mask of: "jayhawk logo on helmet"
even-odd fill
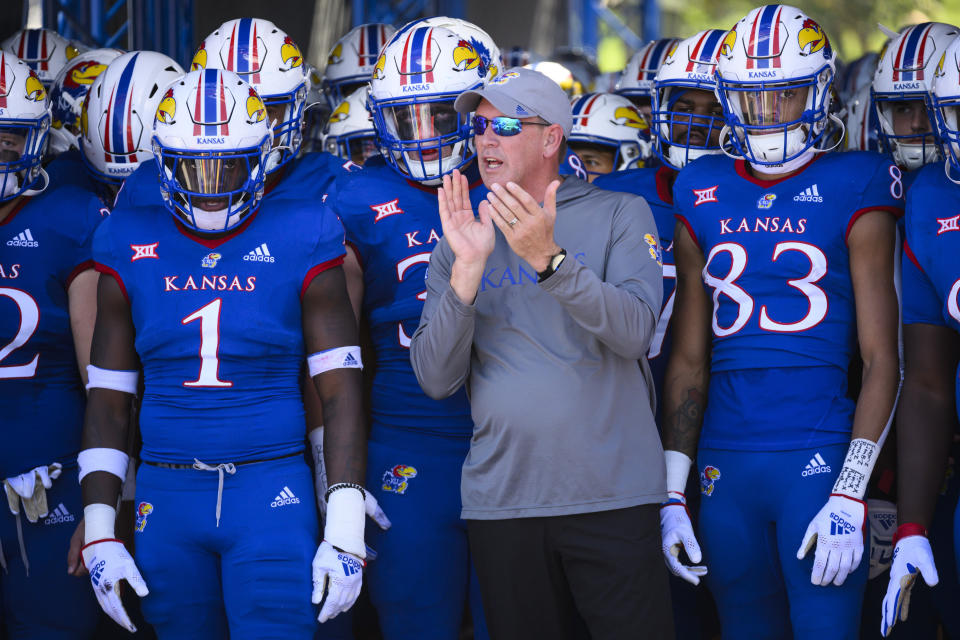
[[[330,65],[339,64],[342,60],[342,54],[343,44],[338,42],[334,47],[330,53],[327,62],[328,66]]]
[[[385,77],[384,73],[385,69],[386,57],[385,55],[381,54],[378,59],[372,73],[372,79],[376,80],[380,80]]]
[[[736,42],[737,33],[735,28],[729,31],[724,38],[718,51],[719,55],[730,56],[733,54],[734,46]]]
[[[173,124],[176,110],[176,103],[173,97],[173,88],[169,88],[164,95],[159,104],[156,115],[156,119],[162,123],[167,124]]]
[[[944,52],[941,57],[936,67],[934,75],[935,78],[938,78],[944,75],[943,67],[944,68],[946,52]],[[960,68],[960,66],[957,67]]]
[[[106,69],[106,65],[93,61],[86,61],[78,64],[70,70],[64,83],[64,87],[70,89],[77,89],[83,86],[87,86],[92,85],[93,81]]]
[[[494,76],[498,69],[492,63],[489,50],[479,41],[475,39],[465,40],[461,39],[453,51],[454,69],[460,71],[476,69],[479,77],[483,78],[489,72]]]
[[[252,124],[263,121],[266,116],[266,108],[261,98],[253,88],[249,86],[248,91],[248,96],[246,100],[246,107],[249,118],[247,122]]]
[[[297,46],[289,36],[286,36],[280,50],[281,58],[287,65],[287,70],[301,66],[303,62],[302,54]]]
[[[633,106],[622,106],[614,110],[614,123],[620,125],[645,131],[649,131],[649,125],[637,108]]]
[[[825,58],[830,58],[830,45],[827,36],[818,23],[808,17],[803,23],[800,31],[798,35],[798,41],[802,55],[809,55],[822,50]]]
[[[333,123],[344,121],[349,117],[350,105],[348,101],[343,101],[336,107],[329,117],[328,122]]]
[[[46,92],[39,78],[33,70],[30,70],[25,82],[26,95],[27,99],[32,101],[41,102],[46,98]]]
[[[87,109],[90,98],[90,94],[88,91],[82,103],[81,112],[79,120],[79,125],[81,134],[83,137],[87,137],[88,125]]]
[[[193,71],[206,68],[207,62],[207,52],[205,48],[205,42],[202,42],[195,54],[192,60],[190,70]]]
[[[75,46],[71,44],[68,44],[65,49],[65,56],[68,61],[79,55],[80,53],[79,49]]]

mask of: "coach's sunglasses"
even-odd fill
[[[507,137],[517,135],[522,131],[523,127],[528,125],[547,126],[551,126],[547,123],[537,122],[523,122],[519,119],[505,116],[500,116],[492,118],[488,118],[475,114],[473,119],[475,136],[483,136],[489,124],[492,128],[493,132],[499,136]]]

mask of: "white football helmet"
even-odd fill
[[[846,129],[847,133],[846,150],[859,150],[880,151],[879,142],[877,133],[879,126],[876,117],[876,112],[872,104],[872,85],[868,83],[859,88],[847,105],[846,122]]]
[[[727,133],[736,152],[746,158],[755,170],[773,173],[788,171],[804,164],[824,137],[830,115],[831,86],[835,71],[835,54],[826,34],[817,22],[795,7],[772,4],[753,9],[729,31],[721,46],[717,68],[718,96],[723,107],[727,124],[721,137],[721,145],[725,145]]]
[[[896,164],[908,170],[914,170],[939,158],[939,151],[934,134],[933,123],[928,121],[926,109],[935,69],[949,43],[960,33],[960,29],[948,24],[928,22],[906,28],[883,49],[874,76],[872,86],[872,100],[879,126],[877,131],[883,152],[890,154]],[[908,121],[902,125],[911,129],[907,134],[896,134],[894,120],[899,116]],[[914,108],[910,109],[909,102],[914,102]]]
[[[192,71],[204,68],[232,71],[255,89],[268,108],[268,120],[273,126],[275,147],[268,161],[266,171],[270,174],[299,154],[303,133],[303,115],[308,87],[307,68],[299,48],[289,36],[268,20],[256,18],[243,18],[226,21],[206,38],[195,54],[191,66]]]
[[[163,54],[151,51],[132,51],[124,54],[111,61],[103,72],[96,77],[81,106],[79,143],[83,158],[89,171],[96,180],[116,187],[144,161],[151,158],[150,134],[154,116],[163,97],[163,89],[183,74],[183,70],[174,60]]]
[[[337,41],[329,52],[323,78],[324,91],[331,109],[335,108],[359,87],[369,82],[381,51],[397,30],[392,25],[381,23],[369,23],[355,27]]]
[[[574,98],[572,102],[573,124],[568,141],[570,147],[576,152],[581,145],[596,145],[614,151],[613,171],[618,171],[637,167],[651,155],[650,127],[639,111],[627,97],[609,93],[593,93]],[[588,174],[597,173],[587,170]]]
[[[691,112],[684,101],[679,108],[677,103],[689,90],[698,90],[715,94],[716,84],[714,73],[718,54],[727,34],[724,30],[713,29],[702,31],[691,37],[675,43],[669,50],[656,75],[654,86],[651,121],[654,147],[661,160],[672,168],[679,170],[689,162],[703,155],[721,153],[720,144],[710,144],[711,139],[722,130],[724,123],[720,103],[712,103],[717,115]]]
[[[77,56],[61,69],[56,78],[50,91],[50,97],[52,108],[52,127],[50,133],[50,143],[48,147],[48,155],[55,155],[66,151],[71,148],[79,148],[80,117],[84,98],[95,80],[107,67],[110,62],[124,53],[116,48],[92,49]]]
[[[655,78],[658,71],[668,54],[680,40],[676,38],[663,38],[647,43],[631,57],[621,75],[616,87],[616,93],[627,96],[639,107],[648,109],[652,102]]]
[[[156,112],[152,140],[153,153],[160,173],[161,191],[165,205],[178,221],[199,234],[222,233],[237,227],[254,212],[263,194],[266,166],[271,149],[273,131],[268,122],[265,104],[252,86],[242,80],[238,74],[228,71],[208,68],[189,72],[167,88]]]
[[[371,115],[367,107],[370,87],[364,86],[357,89],[335,108],[328,119],[323,132],[323,150],[346,160],[350,160],[361,167],[366,159],[378,153],[376,137]]]
[[[48,179],[41,167],[45,145],[51,121],[50,105],[47,93],[37,74],[24,62],[5,51],[0,51],[0,202],[9,200],[23,194],[38,193],[46,187]]]
[[[371,76],[369,103],[381,153],[389,164],[410,179],[430,184],[438,184],[441,176],[466,165],[474,158],[471,117],[456,112],[452,103],[462,92],[479,87],[497,73],[500,62],[500,51],[489,36],[476,26],[449,18],[435,18],[410,23],[397,32],[381,52]]]
[[[529,64],[524,67],[538,72],[548,77],[561,87],[570,99],[581,96],[587,91],[584,83],[573,74],[571,70],[561,63],[549,60],[542,61]]]
[[[960,38],[955,38],[945,49],[935,69],[933,83],[931,88],[930,105],[931,119],[934,123],[942,151],[946,158],[945,169],[948,179],[960,185]]]
[[[81,53],[90,50],[87,46],[75,41],[68,40],[52,29],[39,28],[41,29],[22,29],[4,41],[0,47],[20,59],[34,69],[44,86],[49,90],[60,70],[71,60]]]

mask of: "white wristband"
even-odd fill
[[[87,365],[88,383],[85,388],[89,390],[93,388],[101,388],[119,391],[130,394],[136,395],[138,389],[139,375],[139,371],[114,370],[104,369],[91,365]]]
[[[87,474],[97,471],[105,471],[118,477],[122,482],[126,479],[129,460],[128,455],[116,449],[108,448],[92,448],[81,450],[78,455],[79,479],[80,483]]]
[[[842,468],[833,487],[833,492],[857,499],[862,500],[867,490],[870,478],[880,450],[878,444],[863,438],[858,438],[851,441]]]
[[[333,369],[342,368],[357,368],[362,369],[361,351],[359,346],[346,346],[331,349],[324,351],[312,354],[307,359],[308,367],[311,378],[319,374]]]
[[[351,488],[346,488],[330,493],[327,503],[327,515],[324,532],[324,540],[340,550],[350,553],[362,559],[366,559],[366,548],[364,538],[364,528],[366,515],[364,495],[357,489]]]
[[[94,503],[84,506],[84,543],[85,545],[98,540],[111,539],[115,539],[116,508],[100,503]]]
[[[668,498],[677,498],[684,497],[687,481],[692,463],[691,458],[685,454],[681,452],[673,450],[664,451],[666,466],[666,485],[668,494]],[[680,494],[679,496],[669,494]]]

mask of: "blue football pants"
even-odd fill
[[[799,450],[772,452],[747,452],[701,449],[698,455],[698,469],[702,476],[708,466],[713,468],[703,481],[698,536],[709,572],[706,579],[717,603],[723,637],[741,640],[823,640],[852,640],[857,639],[863,595],[869,569],[869,552],[867,548],[859,566],[841,586],[818,586],[811,583],[814,548],[800,561],[795,557],[809,523],[826,503],[849,446],[837,445]],[[817,453],[826,464],[818,464]]]
[[[136,562],[151,593],[142,599],[144,613],[161,640],[217,639],[252,640],[311,638],[320,633],[317,607],[311,603],[312,585],[311,564],[320,539],[312,474],[301,455],[281,459],[237,466],[235,474],[224,477],[220,522],[216,518],[218,478],[217,472],[164,468],[141,463],[137,477]]]
[[[71,537],[82,516],[83,510],[76,462],[64,464],[63,472],[47,492],[49,515],[31,524],[21,512],[20,519],[24,548],[29,566],[29,575],[23,562],[18,538],[16,518],[9,510],[4,496],[0,503],[0,542],[8,570],[0,576],[0,637],[4,626],[9,640],[90,639],[96,627],[100,610],[88,578],[67,575],[67,554]]]
[[[461,519],[460,476],[469,445],[469,439],[419,434],[375,426],[368,447],[367,487],[374,495],[393,525],[385,532],[369,520],[366,527],[368,544],[378,552],[377,560],[368,563],[367,578],[371,599],[378,613],[381,629],[385,639],[454,640],[458,638],[468,598],[477,640],[487,640],[489,636],[483,614],[478,582],[471,561],[465,521]]]

